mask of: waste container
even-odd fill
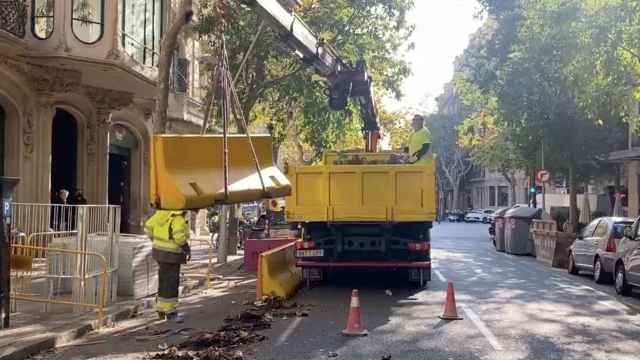
[[[494,219],[495,223],[495,246],[497,251],[505,252],[505,213],[511,208],[503,208],[496,211]]]
[[[533,219],[540,219],[542,211],[543,209],[526,207],[521,207],[508,210],[505,214],[505,233],[504,237],[505,241],[505,251],[510,254],[520,255],[535,254],[535,249],[533,241],[530,237],[529,227]]]

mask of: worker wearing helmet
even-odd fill
[[[174,319],[177,314],[180,274],[180,266],[190,260],[191,255],[188,243],[189,235],[189,227],[186,211],[157,210],[145,223],[145,231],[153,242],[152,256],[158,262],[158,290],[156,302],[156,306],[159,317],[163,319]]]
[[[408,152],[410,157],[409,162],[420,165],[426,165],[432,163],[431,148],[431,135],[429,130],[424,125],[424,117],[420,115],[415,115],[412,121],[412,126],[414,133],[410,136],[408,144]]]

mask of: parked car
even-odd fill
[[[624,236],[624,229],[633,224],[633,219],[621,217],[603,217],[594,220],[585,227],[570,248],[568,269],[569,273],[576,274],[582,270],[592,271],[594,281],[598,283],[603,283],[611,281],[614,273],[619,248]]]
[[[482,222],[485,223],[489,223],[493,220],[493,216],[495,212],[494,210],[490,209],[484,209],[483,211],[482,209],[483,218]]]
[[[618,294],[623,295],[630,295],[632,287],[640,287],[640,217],[632,225],[628,226],[623,230],[624,236],[616,243],[613,276],[615,289]]]
[[[465,213],[460,210],[452,210],[452,211],[448,213],[447,220],[451,222],[460,222],[464,221]]]
[[[484,218],[485,218],[484,214],[482,212],[472,211],[465,215],[464,220],[466,222],[484,222]]]

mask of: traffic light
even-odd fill
[[[532,194],[541,194],[542,192],[542,186],[531,186],[529,189],[529,193]]]

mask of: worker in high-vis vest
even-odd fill
[[[418,165],[429,165],[433,160],[433,156],[431,156],[431,135],[429,130],[424,125],[424,118],[420,115],[415,115],[412,121],[412,127],[414,132],[410,137],[408,143],[409,162]]]
[[[187,211],[158,210],[145,222],[145,231],[152,240],[152,255],[158,264],[158,290],[156,302],[156,307],[159,317],[163,319],[174,319],[177,315],[180,275],[180,266],[190,260],[191,254],[188,243],[189,237],[189,225],[187,219]]]

